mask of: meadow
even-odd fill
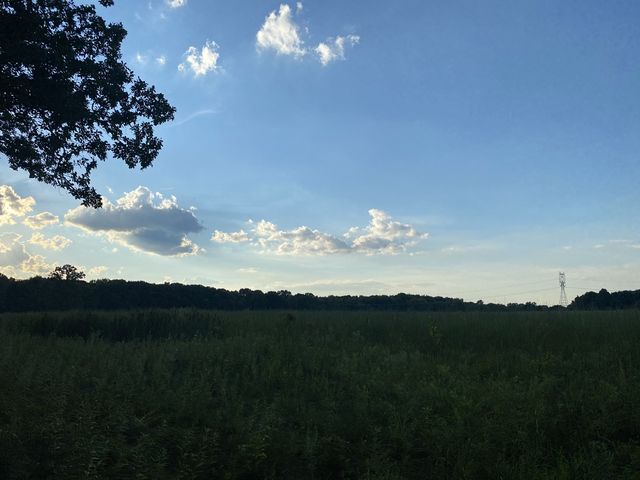
[[[249,479],[636,479],[640,478],[640,310],[597,312],[561,311],[512,313],[264,312],[216,312],[186,309],[109,312],[83,312],[0,314],[0,479],[52,478]]]

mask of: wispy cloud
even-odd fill
[[[218,111],[214,109],[205,109],[198,111],[186,116],[186,117],[170,123],[167,127],[174,127],[182,125],[191,121],[201,116],[210,115],[218,113]]]
[[[318,56],[320,61],[324,67],[333,61],[338,60],[345,60],[345,45],[347,44],[352,46],[358,44],[360,40],[360,37],[356,35],[347,35],[346,37],[342,36],[338,36],[334,39],[328,39],[326,43],[322,42],[317,45],[314,50]]]
[[[417,231],[413,226],[399,222],[381,210],[369,209],[370,221],[366,227],[352,227],[343,236],[337,236],[304,226],[288,230],[281,229],[274,223],[264,220],[257,222],[249,221],[249,232],[242,231],[226,233],[216,230],[211,239],[214,243],[235,243],[248,242],[254,246],[260,247],[264,252],[282,255],[321,255],[358,252],[370,255],[383,254],[397,254],[405,251],[422,240],[428,238],[428,234]]]

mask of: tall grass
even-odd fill
[[[577,479],[640,478],[640,312],[535,312],[518,314],[472,313],[209,312],[192,310],[82,312],[0,315],[0,478],[313,478],[418,479],[429,478],[496,479]]]

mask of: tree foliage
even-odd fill
[[[26,170],[31,178],[65,189],[86,206],[101,206],[101,197],[91,185],[90,176],[97,164],[110,156],[123,160],[130,168],[150,166],[162,147],[162,140],[154,135],[154,127],[173,118],[175,110],[161,94],[134,74],[121,59],[121,44],[127,33],[121,24],[106,23],[92,5],[75,5],[73,0],[0,0],[0,153],[7,156],[10,168]],[[111,6],[114,0],[99,0],[102,6]]]
[[[69,264],[66,264],[62,266],[58,266],[49,274],[49,278],[59,280],[77,281],[81,280],[85,278],[85,273],[81,271],[74,266]]]

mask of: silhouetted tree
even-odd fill
[[[73,0],[1,0],[0,5],[0,152],[8,157],[10,168],[27,170],[30,177],[65,189],[86,206],[101,206],[101,197],[90,184],[90,174],[99,161],[104,161],[109,154],[124,161],[130,167],[147,168],[157,156],[163,141],[155,136],[153,127],[172,119],[175,111],[162,94],[134,75],[122,60],[120,49],[127,32],[121,24],[109,24],[97,14],[94,5],[75,5]],[[98,0],[102,6],[111,6],[114,0]]]
[[[68,264],[62,266],[58,266],[49,274],[49,278],[53,279],[62,280],[76,281],[81,280],[86,277],[85,273],[79,270],[75,266]]]

